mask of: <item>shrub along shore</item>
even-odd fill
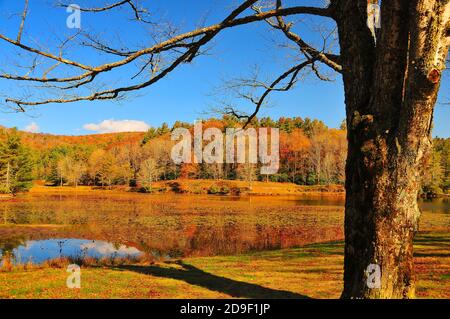
[[[232,196],[243,196],[247,195],[258,196],[273,196],[296,195],[332,195],[343,196],[345,192],[343,185],[319,185],[307,186],[290,183],[264,182],[255,181],[250,183],[245,181],[227,180],[204,180],[176,179],[178,180],[162,181],[153,182],[151,186],[141,187],[115,186],[80,186],[76,187],[72,186],[48,186],[42,181],[37,181],[31,189],[29,193],[41,193],[62,192],[66,193],[75,192],[79,193],[84,192],[133,192],[153,194],[173,193],[176,194],[188,194],[193,195],[198,194],[202,194]]]

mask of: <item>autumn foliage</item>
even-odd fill
[[[131,132],[77,136],[70,136],[30,133],[4,128],[0,130],[0,141],[6,141],[11,135],[20,138],[21,142],[30,152],[31,156],[29,162],[33,169],[33,179],[42,180],[48,185],[70,186],[86,185],[104,187],[119,185],[129,186],[148,192],[154,192],[152,185],[158,181],[167,181],[179,179],[226,180],[239,180],[246,181],[250,190],[253,182],[259,181],[270,182],[288,182],[300,185],[314,185],[343,184],[345,180],[346,136],[345,125],[340,129],[329,129],[323,122],[316,120],[283,117],[275,121],[270,118],[253,119],[251,126],[255,128],[262,127],[271,127],[280,129],[280,168],[277,174],[269,175],[260,175],[259,164],[231,164],[227,163],[217,164],[194,163],[177,165],[172,160],[170,154],[175,141],[171,141],[171,132],[174,128],[183,127],[193,132],[193,124],[177,122],[170,128],[165,122],[159,128],[152,128],[147,132]],[[426,193],[444,191],[448,188],[448,143],[444,139],[438,144],[439,148],[429,160],[430,174],[424,177],[424,189]],[[222,118],[203,120],[203,129],[214,127],[224,131],[230,127],[241,127],[242,123],[238,119],[228,116]],[[212,189],[211,192],[221,193],[221,190]]]

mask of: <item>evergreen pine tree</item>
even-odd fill
[[[5,141],[0,142],[0,193],[15,193],[28,190],[32,185],[32,179],[33,163],[30,150],[22,145],[20,138],[14,131],[13,133],[8,135]]]

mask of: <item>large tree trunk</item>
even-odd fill
[[[411,298],[415,293],[413,255],[413,237],[418,228],[419,209],[417,203],[420,181],[422,161],[431,148],[431,130],[433,111],[440,82],[440,75],[445,66],[449,42],[450,0],[400,0],[382,1],[382,25],[376,43],[366,24],[367,0],[335,1],[340,40],[346,102],[348,137],[348,152],[346,176],[344,291],[342,297],[347,298]],[[370,275],[379,266],[379,283],[371,281]]]

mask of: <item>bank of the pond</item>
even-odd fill
[[[151,187],[130,187],[121,185],[115,186],[61,186],[51,186],[36,182],[29,192],[32,193],[90,193],[94,192],[115,193],[134,193],[163,194],[167,193],[178,194],[201,195],[242,196],[250,195],[253,196],[300,196],[304,195],[309,196],[326,196],[345,197],[345,189],[343,185],[299,185],[292,183],[264,182],[256,181],[250,184],[244,181],[228,180],[200,180],[178,179],[179,180],[162,181],[154,182]],[[422,199],[450,198],[450,194],[442,194],[421,194],[418,196]],[[0,200],[7,200],[15,197],[12,195],[0,195]],[[16,194],[17,197],[22,194]]]
[[[181,260],[151,263],[123,263],[112,265],[81,266],[81,289],[68,289],[66,285],[67,273],[65,264],[56,263],[40,267],[32,266],[18,267],[11,271],[0,271],[0,298],[235,298],[338,298],[342,287],[343,245],[342,241],[309,245],[304,247],[261,252],[234,256],[191,258]],[[450,254],[448,250],[450,239],[450,232],[420,233],[415,242],[415,260],[417,275],[417,298],[450,298]]]
[[[35,183],[30,193],[46,193],[50,192],[79,193],[96,191],[113,192],[129,192],[152,193],[202,194],[225,195],[281,196],[284,195],[300,195],[304,194],[313,195],[325,194],[330,195],[343,196],[345,192],[343,185],[318,185],[308,186],[291,183],[266,182],[256,181],[250,183],[246,181],[230,180],[201,180],[179,179],[178,180],[160,181],[154,182],[151,187],[137,187],[117,186],[107,187],[80,186],[76,187],[70,186],[47,186],[42,183]]]

